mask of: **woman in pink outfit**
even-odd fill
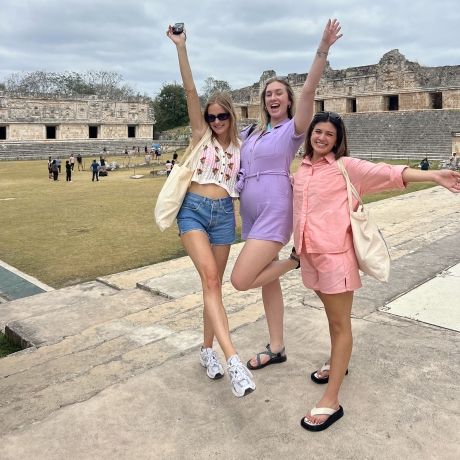
[[[321,369],[311,373],[313,382],[327,384],[325,392],[314,408],[301,419],[301,426],[310,431],[322,431],[343,416],[343,409],[339,403],[339,390],[347,370],[352,348],[351,312],[354,290],[360,288],[361,284],[351,231],[346,183],[336,163],[341,158],[351,181],[360,195],[398,188],[405,188],[408,183],[432,181],[456,193],[460,192],[460,173],[448,170],[426,171],[411,169],[405,166],[393,166],[382,163],[377,164],[349,157],[345,127],[342,118],[334,112],[319,112],[314,117],[307,132],[304,157],[294,177],[294,244],[300,259],[302,278],[305,286],[314,290],[324,305],[329,324],[331,347],[330,359]],[[359,205],[354,198],[354,210]]]

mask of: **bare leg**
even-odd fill
[[[315,405],[318,407],[326,407],[334,409],[338,408],[339,404],[339,391],[348,366],[352,350],[351,310],[353,299],[353,292],[346,292],[338,294],[327,294],[321,293],[320,297],[324,304],[326,312],[328,318],[331,341],[331,353],[329,379],[326,390],[319,402]],[[326,415],[315,416],[306,415],[307,419],[314,423],[321,423],[329,417]]]
[[[198,231],[190,231],[181,236],[182,242],[188,254],[191,258],[201,278],[205,313],[205,320],[210,322],[213,331],[227,359],[236,353],[230,337],[227,317],[222,300],[221,277],[218,264],[216,260],[207,236],[204,232]],[[206,340],[208,340],[210,332],[206,330]]]
[[[277,242],[249,239],[246,242],[238,257],[232,272],[231,280],[234,287],[238,290],[243,291],[263,286],[277,279],[284,274],[297,267],[297,262],[291,259],[281,260],[277,260],[278,253],[282,249],[283,245]]]
[[[291,260],[280,261],[276,260],[279,252],[282,248],[282,244],[277,242],[256,240],[248,240],[245,244],[235,264],[232,274],[231,280],[236,289],[241,290],[245,290],[262,285],[262,295],[269,332],[271,350],[275,353],[281,351],[284,345],[283,328],[284,307],[279,277],[297,266],[296,262]],[[265,355],[261,355],[261,365],[270,358]],[[252,358],[251,363],[254,367],[257,365],[256,358]]]
[[[218,245],[211,247],[216,262],[220,280],[222,285],[223,274],[225,270],[228,259],[230,249],[230,245]],[[203,312],[204,326],[204,341],[203,346],[206,348],[212,348],[215,334],[213,329],[211,320],[206,308]],[[229,328],[228,323],[227,319],[227,328]]]

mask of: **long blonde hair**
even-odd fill
[[[230,139],[231,143],[235,146],[240,146],[237,123],[237,117],[233,102],[231,97],[229,93],[225,92],[216,92],[211,95],[207,102],[205,107],[204,114],[205,120],[208,113],[209,106],[213,104],[217,104],[221,106],[224,110],[230,114],[230,125],[229,129]],[[212,129],[209,123],[207,123],[210,128]]]
[[[274,82],[279,82],[285,86],[288,96],[290,102],[290,106],[288,108],[288,118],[292,119],[295,112],[295,97],[292,88],[288,82],[278,77],[273,77],[266,81],[263,89],[260,95],[260,104],[259,121],[257,127],[257,131],[265,131],[268,123],[270,122],[270,116],[266,108],[265,102],[265,98],[267,90],[268,85]]]

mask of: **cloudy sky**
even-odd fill
[[[460,65],[460,10],[457,0],[412,0],[335,0],[317,1],[295,0],[7,0],[0,0],[0,82],[12,73],[39,70],[62,72],[66,71],[111,70],[122,74],[124,80],[139,92],[155,97],[163,84],[180,80],[174,46],[164,34],[169,23],[186,22],[189,56],[199,92],[208,76],[228,81],[233,90],[256,82],[264,70],[274,69],[278,75],[307,72],[327,18],[336,17],[341,21],[344,36],[333,48],[329,58],[332,68],[336,69],[377,63],[385,52],[397,48],[410,60],[426,66]]]

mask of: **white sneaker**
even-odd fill
[[[233,394],[237,397],[242,397],[250,393],[255,390],[256,386],[253,380],[253,377],[251,373],[247,368],[240,360],[239,355],[235,355],[230,357],[227,362],[228,370],[232,386],[232,390]]]
[[[222,378],[224,374],[224,370],[218,359],[216,352],[211,348],[205,348],[201,347],[200,352],[200,362],[202,366],[206,369],[207,376],[211,379],[218,379]]]

